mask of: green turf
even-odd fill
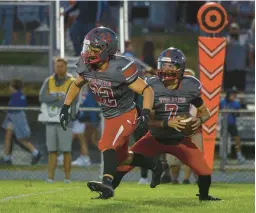
[[[116,192],[116,197],[109,200],[91,200],[90,198],[96,196],[96,193],[91,193],[87,188],[85,183],[81,182],[77,182],[69,184],[65,184],[61,182],[57,182],[53,184],[47,184],[42,182],[16,181],[0,181],[0,212],[7,213],[68,213],[98,213],[102,212],[107,213],[168,213],[221,213],[219,212],[230,213],[238,212],[245,213],[250,213],[254,212],[254,184],[213,184],[210,194],[218,196],[225,200],[221,202],[206,202],[200,203],[195,196],[197,189],[196,185],[162,185],[155,189],[150,189],[149,186],[142,186],[135,183],[123,183]],[[22,197],[17,195],[26,194]]]

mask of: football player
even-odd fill
[[[155,175],[160,175],[167,166],[166,164],[159,161],[155,163],[153,158],[146,158],[142,155],[138,153],[134,154],[128,152],[128,144],[129,138],[137,127],[137,119],[138,125],[142,128],[147,128],[150,113],[153,107],[154,93],[151,87],[145,83],[142,79],[138,77],[138,72],[135,64],[133,60],[125,57],[116,55],[118,44],[117,34],[109,28],[99,27],[90,31],[85,37],[83,44],[83,48],[80,59],[77,64],[77,71],[79,75],[70,87],[60,114],[60,120],[64,131],[69,120],[69,115],[68,110],[71,104],[79,92],[82,86],[88,83],[90,88],[101,107],[102,112],[104,116],[104,130],[101,138],[99,142],[98,147],[103,154],[104,166],[103,177],[102,182],[89,181],[87,185],[92,191],[96,191],[101,195],[97,198],[103,199],[107,199],[114,196],[114,190],[112,184],[113,178],[117,170],[118,165],[122,164],[142,167],[147,168],[152,170]],[[138,120],[138,113],[134,99],[135,93],[143,95],[143,108]]]
[[[199,80],[191,76],[184,76],[185,65],[186,59],[184,54],[178,49],[172,47],[163,51],[158,59],[158,69],[156,77],[147,78],[147,83],[153,88],[155,96],[154,103],[154,112],[153,117],[149,122],[150,131],[145,136],[132,146],[130,150],[135,153],[140,153],[146,156],[156,156],[163,153],[168,153],[175,156],[188,166],[199,176],[198,180],[199,194],[199,200],[216,201],[221,199],[212,197],[208,194],[211,183],[211,170],[208,166],[204,158],[203,154],[195,144],[191,142],[191,137],[185,137],[182,132],[186,125],[184,122],[181,122],[183,115],[189,114],[190,104],[196,106],[199,113],[197,117],[193,118],[193,121],[190,127],[192,131],[196,131],[210,116],[209,110],[206,108],[200,95],[201,84]],[[115,188],[118,186],[123,176],[133,168],[130,166],[120,166],[113,182]],[[150,187],[153,188],[160,184],[160,176],[153,174]]]

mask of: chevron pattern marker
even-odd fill
[[[210,111],[211,116],[209,120],[205,122],[202,128],[202,132],[204,147],[204,152],[205,158],[210,168],[213,168],[214,154],[215,143],[216,135],[216,130],[218,118],[218,114],[220,101],[220,94],[221,92],[223,75],[226,46],[226,42],[225,38],[217,38],[203,37],[199,37],[198,45],[199,47],[199,60],[200,80],[202,84],[201,93],[202,98],[205,104]]]

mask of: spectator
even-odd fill
[[[255,1],[233,1],[230,3],[230,7],[229,10],[231,14],[231,18],[230,23],[234,22],[238,22],[240,26],[241,29],[246,29],[250,28],[250,24],[254,16]]]
[[[65,98],[69,87],[74,80],[74,79],[71,75],[67,73],[67,63],[65,59],[61,58],[57,58],[55,61],[55,74],[47,78],[44,82],[40,90],[39,99],[42,104],[42,106],[46,104],[47,106],[46,112],[43,112],[46,118],[46,138],[48,154],[48,177],[47,182],[52,183],[54,178],[54,174],[57,162],[57,151],[64,153],[63,165],[64,163],[65,178],[64,182],[68,183],[70,182],[71,162],[71,156],[72,134],[72,130],[69,125],[67,129],[64,132],[59,123],[59,111],[64,103]],[[76,106],[74,103],[71,108],[71,118],[75,118],[76,114]]]
[[[251,26],[250,31],[249,29],[247,36],[248,34],[248,40],[249,56],[249,66],[253,68],[254,68],[255,64],[255,20],[253,20]]]
[[[227,39],[227,45],[225,62],[224,83],[224,89],[230,89],[233,87],[235,87],[240,90],[243,91],[245,90],[246,64],[247,58],[247,50],[245,42],[240,39],[240,29],[238,24],[236,23],[232,23],[229,27],[229,35]]]
[[[3,38],[2,43],[3,45],[7,45],[11,44],[12,39],[13,25],[14,10],[14,6],[10,5],[0,5],[0,29],[3,28],[4,30],[4,40]]]
[[[227,130],[230,134],[233,139],[235,139],[236,147],[236,154],[238,163],[242,164],[245,163],[245,159],[242,154],[241,152],[240,143],[240,139],[239,134],[237,129],[236,118],[238,114],[239,113],[228,113],[227,122],[228,125]],[[237,90],[235,89],[230,89],[228,91],[225,99],[221,100],[220,105],[220,109],[225,109],[238,110],[241,108],[240,103],[240,102],[236,100],[237,94]]]
[[[12,136],[14,135],[17,141],[32,153],[32,158],[31,165],[36,164],[40,159],[41,155],[39,151],[33,146],[29,139],[31,133],[30,128],[28,124],[25,112],[22,110],[9,110],[7,114],[2,126],[5,130],[5,136],[4,155],[2,160],[1,158],[1,163],[8,164],[12,164],[10,153],[11,151],[11,146]],[[9,107],[27,107],[27,102],[25,97],[22,91],[23,84],[21,80],[13,80],[10,85],[11,95],[10,100],[8,104]]]
[[[104,21],[104,25],[106,22],[106,26],[107,26],[115,32],[118,32],[119,24],[119,15],[120,1],[107,1],[107,11],[106,9],[103,16]]]
[[[151,41],[145,41],[143,46],[142,55],[142,60],[151,67],[155,70],[156,68],[155,51],[155,47],[153,42]]]
[[[18,40],[18,36],[17,32],[24,31],[26,32],[25,38],[27,46],[28,45],[31,43],[32,32],[33,34],[34,30],[40,26],[40,22],[39,11],[40,7],[38,6],[21,5],[17,6],[17,11],[14,24],[14,30],[13,37],[16,42]]]
[[[106,1],[76,1],[76,3],[72,5],[65,10],[65,16],[68,16],[69,13],[75,10],[79,10],[79,14],[71,27],[70,32],[70,36],[72,40],[75,52],[75,56],[79,56],[81,51],[82,45],[83,40],[85,35],[96,26],[100,26],[100,21],[104,8],[105,4],[106,6]]]
[[[82,126],[83,124],[83,132],[81,127],[81,133],[78,135],[79,137],[81,154],[80,155],[76,160],[72,162],[72,165],[81,166],[87,166],[91,164],[91,161],[88,152],[88,141],[85,136],[84,132],[87,125],[90,122],[94,123],[95,122],[97,123],[98,118],[97,113],[98,112],[79,111],[79,114],[78,119],[76,122],[80,124]],[[88,89],[82,93],[82,103],[80,107],[98,107],[98,105],[94,99],[93,97],[93,93]],[[73,134],[74,136],[74,132],[73,130]]]
[[[131,40],[127,40],[126,42],[125,40],[125,52],[123,54],[124,56],[133,58],[134,57],[135,57],[134,51],[133,44]]]

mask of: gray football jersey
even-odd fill
[[[200,97],[200,93],[201,85],[200,81],[194,77],[184,76],[180,83],[179,89],[174,90],[170,90],[164,87],[163,83],[156,77],[147,78],[146,81],[152,88],[154,91],[155,96],[154,100],[155,120],[163,120],[168,118],[171,119],[175,117],[175,116],[189,114],[191,101],[196,98]],[[172,128],[165,129],[161,128],[151,128],[151,133],[155,138],[161,142],[169,144],[173,144],[177,143],[185,137],[179,132]]]
[[[116,117],[135,108],[134,98],[135,94],[128,86],[135,81],[138,77],[138,72],[135,64],[133,60],[129,58],[122,56],[116,55],[114,59],[110,60],[108,68],[104,72],[100,72],[88,69],[84,63],[82,58],[80,58],[76,65],[78,74],[88,81],[89,87],[95,96],[96,101],[98,102],[105,118],[111,118]]]

